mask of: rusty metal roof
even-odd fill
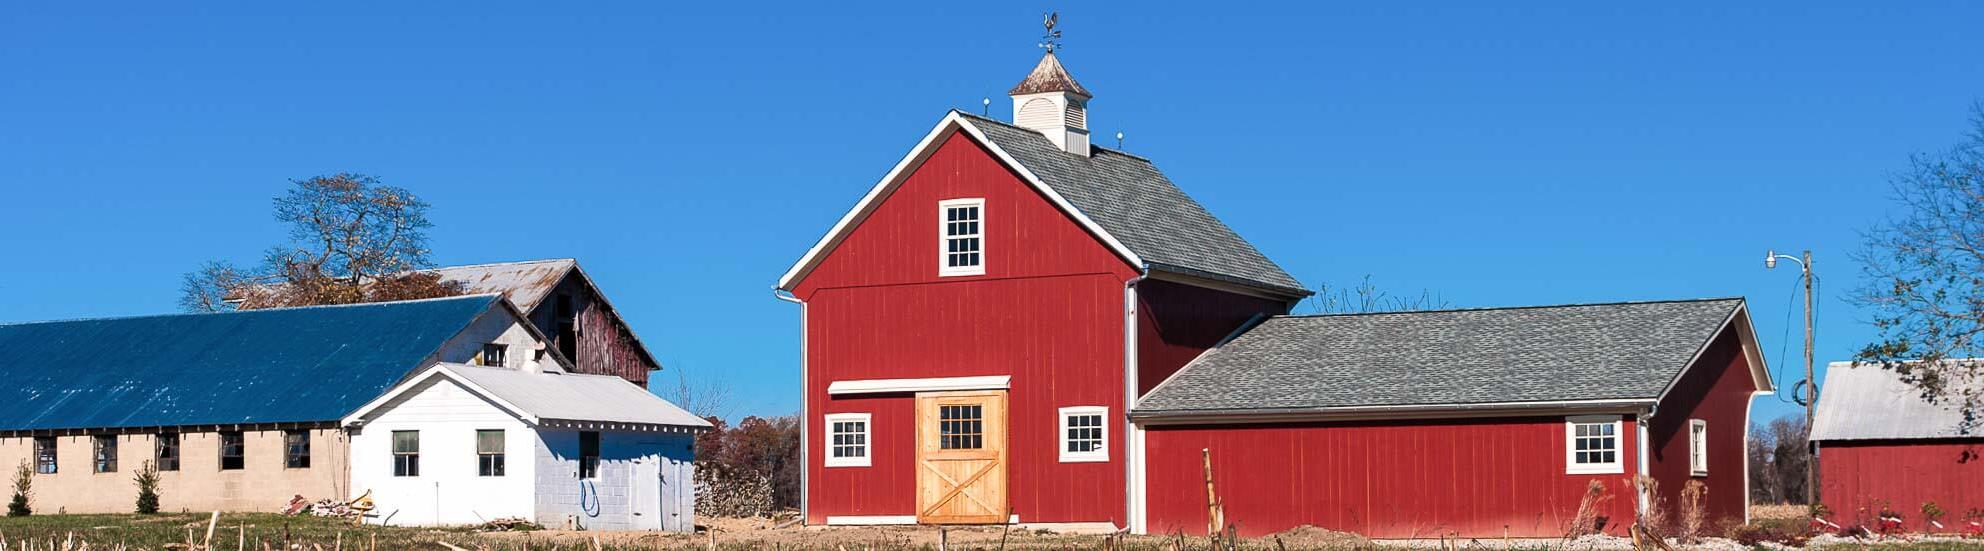
[[[1923,397],[1921,389],[1902,381],[1897,373],[1874,365],[1855,366],[1853,362],[1829,363],[1814,416],[1812,440],[1855,440],[1977,438],[1984,435],[1984,430],[1966,425],[1960,397],[1931,401]],[[1953,386],[1956,392],[1984,392],[1984,381],[1972,380],[1967,383],[1959,382]]]
[[[0,325],[0,371],[8,382],[0,387],[0,431],[156,427],[334,421],[376,397],[420,366],[445,343],[500,301],[494,295],[381,303],[26,323]]]
[[[529,312],[535,309],[577,263],[574,259],[565,258],[444,267],[431,270],[445,282],[461,282],[469,294],[502,294],[522,311]]]
[[[1056,92],[1067,92],[1085,97],[1093,97],[1091,93],[1074,79],[1060,63],[1054,53],[1048,52],[1041,59],[1033,70],[1019,83],[1009,91],[1009,95],[1017,95]]]

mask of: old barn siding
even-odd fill
[[[589,288],[575,271],[566,272],[563,280],[529,314],[533,324],[552,340],[552,347],[577,352],[570,357],[579,373],[618,376],[643,387],[647,387],[650,372],[660,367],[649,362],[636,341],[621,324],[617,323],[611,307]],[[561,299],[570,305],[574,331],[562,332],[559,321]],[[576,339],[575,346],[562,348],[561,339]]]

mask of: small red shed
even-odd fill
[[[1310,291],[1174,184],[1146,158],[1088,143],[1087,105],[1092,96],[1049,52],[1012,92],[1014,123],[950,111],[778,281],[780,298],[800,304],[803,354],[803,516],[808,524],[1019,523],[1067,528],[1201,534],[1207,530],[1202,454],[1209,452],[1231,525],[1250,536],[1309,524],[1391,537],[1460,532],[1466,535],[1560,535],[1588,481],[1602,477],[1613,495],[1633,492],[1623,480],[1647,472],[1676,493],[1688,478],[1706,476],[1717,517],[1741,517],[1749,398],[1769,386],[1741,299],[1325,317],[1285,316]],[[1624,520],[1637,512],[1637,496],[1621,495],[1605,503],[1607,517]],[[1709,476],[1690,471],[1689,455],[1719,466]]]
[[[1270,317],[1210,351],[1144,396],[1130,412],[1145,446],[1146,526],[1151,533],[1205,533],[1208,511],[1202,476],[1209,455],[1227,522],[1244,535],[1262,535],[1307,524],[1382,538],[1432,537],[1436,535],[1546,537],[1564,536],[1592,483],[1603,491],[1594,501],[1604,531],[1620,535],[1639,511],[1658,502],[1678,514],[1680,491],[1693,480],[1707,488],[1703,504],[1711,523],[1747,518],[1746,442],[1749,406],[1754,394],[1771,389],[1741,298],[1415,312]],[[1657,481],[1658,494],[1642,497],[1631,481],[1640,474]]]
[[[1921,389],[1903,381],[1898,373],[1875,365],[1836,362],[1829,364],[1815,414],[1811,438],[1820,454],[1820,498],[1831,511],[1833,522],[1874,526],[1884,509],[1901,514],[1907,529],[1956,532],[1966,530],[1967,512],[1984,509],[1984,431],[1966,422],[1960,399],[1925,400]],[[1923,504],[1932,502],[1945,513],[1942,530],[1925,525],[1921,512]],[[1974,382],[1958,384],[1957,393],[1974,386]]]

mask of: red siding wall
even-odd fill
[[[1728,330],[1715,340],[1691,368],[1675,385],[1648,424],[1649,456],[1648,472],[1657,480],[1671,519],[1679,519],[1680,494],[1688,480],[1700,480],[1708,486],[1706,501],[1711,528],[1725,521],[1744,521],[1747,503],[1745,452],[1748,429],[1748,408],[1757,388],[1736,333]],[[1691,473],[1688,426],[1690,418],[1706,420],[1708,441],[1708,476],[1694,477]]]
[[[1921,529],[1921,504],[1933,500],[1948,515],[1941,521],[1952,531],[1959,530],[1963,514],[1973,508],[1984,508],[1984,439],[1912,441],[1823,442],[1820,449],[1821,498],[1833,512],[1833,520],[1842,524],[1855,523],[1872,526],[1883,505],[1903,515],[1910,529]]]
[[[1565,475],[1565,433],[1563,417],[1215,426],[1179,428],[1152,427],[1145,433],[1150,450],[1146,474],[1148,529],[1151,533],[1205,534],[1207,513],[1200,450],[1210,448],[1219,492],[1226,504],[1228,522],[1237,524],[1242,535],[1264,535],[1306,524],[1382,538],[1424,537],[1453,532],[1479,537],[1504,535],[1542,537],[1562,536],[1591,480],[1601,480],[1607,491],[1608,532],[1620,533],[1631,521],[1635,504],[1627,482],[1635,471],[1629,460],[1624,475]],[[1634,423],[1629,416],[1623,423],[1623,450],[1634,449]]]
[[[1013,512],[1027,522],[1123,521],[1123,440],[1112,429],[1110,463],[1059,463],[1057,455],[1058,407],[1102,405],[1118,416],[1123,413],[1123,286],[1136,272],[968,138],[954,134],[798,285],[794,294],[807,302],[808,523],[823,523],[828,516],[913,515],[915,479],[911,398],[905,395],[829,398],[825,389],[834,380],[1010,375],[1008,493]],[[938,278],[938,201],[966,197],[984,197],[986,276]],[[822,414],[843,412],[874,414],[872,467],[823,467]]]
[[[1284,302],[1225,292],[1165,281],[1146,279],[1137,285],[1139,328],[1137,340],[1139,371],[1139,395],[1145,393],[1224,338],[1256,314],[1284,314],[1288,308]]]

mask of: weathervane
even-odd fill
[[[1043,25],[1045,29],[1042,39],[1038,46],[1050,54],[1061,48],[1060,40],[1061,38],[1061,31],[1056,28],[1058,24],[1058,12],[1051,12],[1043,15]]]

